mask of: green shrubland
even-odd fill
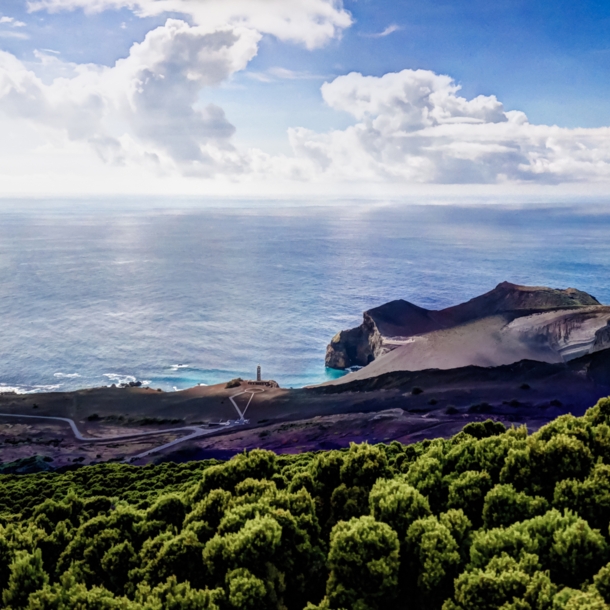
[[[349,449],[280,456],[260,449],[242,453],[231,460],[135,467],[119,463],[89,466],[62,473],[45,472],[28,475],[0,475],[0,593],[3,607],[15,610],[305,610],[498,610],[567,610],[607,608],[610,604],[610,399],[603,399],[580,419],[566,414],[529,436],[525,427],[507,429],[497,422],[471,423],[450,440],[437,439],[410,445],[352,445]]]

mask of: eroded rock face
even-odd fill
[[[326,366],[330,368],[345,369],[351,366],[365,366],[371,362],[381,353],[382,343],[382,337],[373,319],[366,311],[362,325],[349,330],[341,331],[335,335],[327,347],[326,358]]]
[[[610,320],[606,326],[598,330],[595,335],[595,340],[591,352],[596,352],[604,350],[610,348]]]
[[[444,322],[434,316],[440,312],[429,311],[403,300],[396,300],[365,312],[363,316],[363,323],[358,327],[340,332],[335,335],[327,347],[326,358],[326,366],[330,368],[343,369],[353,366],[365,366],[390,349],[391,345],[386,340],[392,337],[406,337],[433,331],[445,327]]]
[[[610,307],[598,306],[579,308],[572,310],[559,309],[521,317],[506,326],[506,331],[514,331],[520,333],[531,342],[546,343],[565,362],[610,346],[610,342],[604,345],[604,332],[610,319]],[[601,346],[596,350],[596,344]]]
[[[326,355],[326,367],[344,369],[354,366],[364,366],[391,350],[408,338],[450,328],[490,316],[511,312],[517,316],[552,310],[577,309],[601,305],[596,299],[587,293],[571,288],[563,290],[541,287],[529,287],[503,282],[491,291],[462,304],[441,310],[428,310],[403,300],[396,300],[365,312],[361,326],[337,333],[328,345]],[[561,322],[551,331],[562,337],[569,332],[571,321]],[[600,345],[607,340],[600,336]],[[569,350],[569,340],[564,347]]]

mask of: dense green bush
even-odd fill
[[[530,436],[524,427],[508,429],[493,421],[469,424],[457,436],[409,445],[352,445],[349,449],[284,456],[261,450],[247,451],[224,463],[216,461],[137,467],[120,464],[92,465],[61,474],[0,475],[0,593],[3,607],[14,610],[366,610],[572,610],[610,607],[610,399],[604,399],[580,418],[564,415]]]

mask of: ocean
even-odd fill
[[[341,373],[324,369],[325,347],[337,331],[360,324],[364,310],[401,297],[425,308],[445,308],[486,292],[502,281],[562,288],[577,287],[610,304],[610,205],[417,205],[352,202],[324,205],[253,201],[227,203],[153,200],[16,201],[0,203],[0,391],[32,392],[69,390],[138,380],[151,387],[172,390],[227,381],[233,377],[253,378],[260,363],[264,379],[275,379],[282,387],[298,387],[321,382]]]

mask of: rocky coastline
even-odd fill
[[[282,454],[347,447],[354,442],[409,444],[423,439],[452,436],[469,423],[492,419],[509,427],[523,425],[533,431],[566,412],[578,415],[610,393],[610,308],[599,303],[594,297],[574,289],[560,290],[503,283],[488,293],[458,306],[433,312],[404,301],[393,301],[364,313],[362,326],[339,333],[328,348],[334,364],[364,367],[337,380],[311,388],[287,389],[268,382],[237,379],[210,386],[198,386],[178,392],[160,392],[134,381],[121,387],[90,388],[73,392],[51,392],[32,395],[0,394],[0,474],[21,474],[43,470],[63,471],[110,461],[141,465],[152,462],[223,459],[246,449],[265,448]]]
[[[362,325],[338,332],[327,346],[325,363],[327,367],[337,369],[348,369],[352,367],[366,367],[386,354],[416,338],[456,328],[495,316],[502,316],[506,326],[518,318],[527,319],[527,323],[515,324],[515,332],[530,336],[533,342],[546,342],[556,352],[575,350],[574,357],[610,346],[610,308],[601,305],[596,298],[580,290],[525,286],[502,282],[492,290],[467,302],[441,310],[428,310],[403,300],[396,300],[364,312]],[[548,320],[533,316],[561,311],[559,316],[547,316]],[[582,354],[579,346],[590,343]]]

